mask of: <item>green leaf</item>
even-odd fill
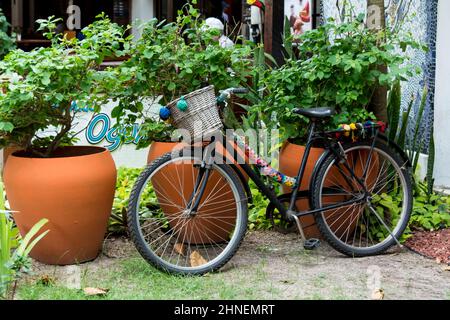
[[[177,87],[175,83],[174,82],[170,82],[167,88],[169,91],[174,91],[176,88]]]
[[[122,112],[122,108],[121,106],[117,106],[112,110],[111,114],[112,118],[119,118],[121,116]]]
[[[41,239],[50,231],[48,230],[43,233],[35,239],[31,241],[48,221],[47,219],[42,219],[36,224],[35,224],[23,239],[20,245],[15,252],[15,255],[20,256],[27,256],[40,239]]]
[[[11,132],[14,130],[14,125],[12,123],[8,122],[0,122],[0,131]]]
[[[389,125],[389,140],[396,141],[398,126],[400,122],[401,100],[402,96],[401,95],[401,88],[400,81],[396,81],[392,87],[389,93],[388,107]],[[403,123],[403,127],[408,124]]]

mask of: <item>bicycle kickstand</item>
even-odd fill
[[[294,214],[291,216],[294,218],[296,225],[298,229],[303,242],[304,249],[307,250],[313,250],[320,246],[320,240],[315,238],[306,239],[306,237],[304,233],[304,231],[299,218]]]

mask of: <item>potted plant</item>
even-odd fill
[[[191,4],[187,4],[180,12],[175,23],[166,24],[154,18],[143,26],[142,37],[132,46],[130,54],[131,58],[120,66],[117,70],[117,78],[121,80],[124,90],[119,90],[115,96],[119,103],[113,111],[113,117],[117,118],[117,122],[125,125],[132,123],[138,119],[143,120],[140,143],[137,148],[146,148],[151,144],[150,159],[154,159],[156,155],[164,154],[171,147],[165,143],[173,140],[177,141],[177,137],[171,137],[171,133],[175,129],[170,123],[170,115],[166,115],[159,119],[160,108],[186,94],[210,85],[214,85],[217,92],[226,88],[246,85],[251,67],[251,62],[248,58],[251,54],[251,46],[239,44],[224,49],[217,40],[220,31],[205,27],[204,22],[200,17],[200,13]],[[144,105],[152,105],[150,112]]]
[[[396,80],[412,75],[413,68],[401,66],[406,59],[396,49],[405,51],[410,46],[419,46],[407,36],[401,38],[397,35],[383,31],[375,32],[364,27],[362,15],[360,17],[338,24],[331,19],[325,24],[314,30],[306,32],[299,37],[300,45],[296,54],[292,50],[292,36],[287,36],[285,40],[286,60],[284,65],[264,74],[261,87],[265,89],[263,97],[250,109],[249,117],[258,117],[267,127],[279,129],[284,143],[280,153],[280,171],[290,176],[296,176],[305,149],[304,140],[308,126],[308,120],[294,113],[294,108],[307,108],[329,106],[336,107],[337,114],[322,126],[326,130],[335,130],[341,125],[374,120],[374,115],[366,109],[377,85],[390,85]],[[312,149],[301,189],[307,190],[314,165],[324,151],[318,144]],[[308,199],[298,201],[297,205],[299,209],[305,210],[309,208]],[[316,238],[319,234],[315,226],[305,230],[308,235]],[[378,70],[377,65],[389,65],[389,72],[385,74]],[[306,217],[301,219],[304,225],[310,225],[314,222],[311,217]]]
[[[14,217],[20,231],[23,236],[39,221],[44,218],[48,219],[49,234],[31,251],[31,257],[48,264],[70,264],[83,262],[96,258],[101,248],[113,202],[116,174],[115,164],[109,152],[105,148],[77,146],[72,145],[77,136],[72,131],[78,113],[71,108],[74,101],[80,106],[89,106],[98,111],[108,99],[108,91],[115,88],[115,79],[111,70],[99,71],[99,66],[107,56],[120,56],[125,54],[129,39],[124,37],[125,29],[111,22],[106,16],[102,16],[82,31],[85,36],[83,40],[62,38],[54,32],[58,19],[52,18],[38,21],[52,43],[49,48],[41,48],[28,52],[17,50],[11,52],[0,64],[0,72],[9,76],[10,82],[0,84],[6,91],[0,94],[0,147],[14,146],[22,150],[11,154],[4,169],[4,182],[11,209],[18,212]]]
[[[251,54],[251,47],[239,44],[224,49],[217,39],[220,34],[217,30],[205,27],[199,13],[191,4],[187,4],[181,11],[175,23],[158,22],[156,18],[146,23],[143,28],[142,37],[132,46],[130,54],[131,58],[125,62],[116,70],[118,79],[123,83],[123,90],[119,90],[114,97],[118,101],[118,105],[112,112],[113,117],[117,118],[117,122],[125,127],[139,119],[143,122],[140,133],[141,139],[137,147],[146,149],[150,144],[149,162],[173,150],[178,144],[178,137],[171,134],[176,129],[171,123],[170,114],[160,112],[162,108],[177,99],[194,91],[211,85],[215,85],[216,93],[220,90],[244,85],[251,68],[251,62],[248,58]],[[210,235],[205,235],[209,240],[214,238]],[[170,200],[177,202],[176,195]],[[186,181],[191,181],[192,177],[186,177]],[[189,189],[190,185],[185,184],[184,188]],[[195,173],[186,170],[190,175]],[[181,205],[183,200],[179,199]],[[212,178],[210,183],[214,183]]]

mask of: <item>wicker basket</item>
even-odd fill
[[[210,86],[205,88],[195,91],[183,97],[188,105],[188,109],[185,111],[180,111],[177,107],[177,103],[181,98],[173,101],[166,106],[170,109],[175,126],[180,129],[185,129],[189,131],[191,137],[194,141],[203,140],[208,140],[215,133],[223,128],[223,125],[218,111],[215,93],[214,86]]]

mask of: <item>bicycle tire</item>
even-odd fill
[[[233,233],[235,238],[228,246],[231,246],[221,258],[209,265],[201,267],[181,268],[165,262],[154,253],[148,245],[140,230],[140,225],[138,208],[141,191],[145,187],[146,183],[155,171],[162,166],[173,160],[183,156],[183,151],[176,155],[170,153],[166,154],[149,164],[139,177],[136,182],[131,193],[127,212],[128,226],[130,237],[141,256],[150,264],[162,271],[173,274],[184,275],[202,275],[206,273],[213,272],[224,266],[235,254],[239,248],[244,238],[247,229],[248,217],[247,197],[243,186],[238,176],[230,166],[225,164],[213,164],[213,170],[219,170],[229,178],[228,181],[233,184],[239,198],[239,202],[235,204],[240,207],[237,226]]]
[[[377,255],[384,252],[397,243],[397,241],[391,237],[387,237],[388,240],[372,247],[358,248],[347,244],[340,240],[327,224],[325,217],[324,212],[315,213],[315,218],[319,230],[325,240],[336,250],[348,256],[355,257],[361,257]],[[410,171],[405,162],[399,155],[385,144],[377,141],[375,144],[375,150],[378,150],[391,159],[400,169],[404,185],[404,197],[405,206],[402,212],[401,218],[398,222],[395,229],[394,235],[396,239],[400,239],[408,224],[410,217],[413,203],[412,194],[412,185]],[[336,155],[331,154],[323,161],[313,182],[312,203],[315,209],[322,208],[320,195],[326,174],[336,161]],[[344,145],[343,147],[346,153],[351,151],[358,150],[358,148],[366,150],[372,146],[372,141],[365,141]]]

